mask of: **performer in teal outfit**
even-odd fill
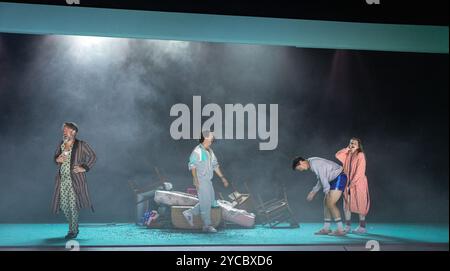
[[[212,226],[211,219],[211,207],[215,205],[215,192],[211,181],[215,172],[221,179],[225,187],[229,185],[228,181],[221,172],[217,159],[213,151],[210,147],[214,140],[214,134],[210,131],[203,131],[200,139],[200,143],[193,151],[190,156],[188,167],[193,176],[193,182],[198,192],[199,203],[191,209],[184,211],[183,214],[190,225],[193,226],[193,215],[197,215],[200,214],[203,222],[203,231],[208,232],[216,232],[217,230]]]

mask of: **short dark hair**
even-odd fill
[[[199,140],[200,143],[203,143],[206,136],[207,137],[213,132],[209,130],[205,130],[201,132],[201,136]]]
[[[71,129],[76,131],[77,134],[78,132],[78,125],[73,122],[66,122],[63,124],[63,128],[66,127],[70,128]]]
[[[295,157],[292,161],[292,169],[295,170],[300,161],[305,161],[307,160],[302,157],[298,156],[299,157]]]

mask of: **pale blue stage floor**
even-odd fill
[[[400,224],[376,223],[368,225],[368,234],[361,235],[349,234],[345,237],[317,236],[313,233],[321,228],[322,224],[316,223],[302,223],[299,228],[291,228],[273,229],[259,225],[252,229],[234,228],[222,228],[215,234],[207,234],[199,232],[171,229],[149,229],[126,223],[110,224],[87,224],[80,224],[80,233],[77,239],[81,247],[128,247],[163,246],[167,247],[174,246],[282,246],[296,246],[307,245],[311,246],[342,245],[363,245],[370,240],[376,240],[380,245],[395,244],[404,246],[422,244],[437,244],[448,248],[449,236],[449,229],[448,224]],[[0,248],[41,248],[65,247],[66,241],[63,236],[67,233],[67,224],[0,224]]]

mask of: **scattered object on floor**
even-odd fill
[[[136,223],[139,225],[144,225],[143,217],[145,212],[145,210],[157,210],[161,218],[166,218],[168,221],[167,217],[171,216],[170,215],[170,206],[158,203],[154,201],[155,194],[157,190],[152,190],[137,194],[136,195]]]
[[[201,219],[200,215],[193,215],[193,221],[194,225],[192,226],[189,225],[182,212],[191,208],[192,207],[186,206],[171,206],[171,212],[172,224],[174,228],[183,229],[192,229],[201,230],[203,226],[203,223]],[[222,223],[222,209],[218,207],[212,207],[211,210],[211,222],[213,227],[216,228]]]
[[[160,223],[158,223],[159,214],[156,210],[152,210],[145,213],[144,218],[144,225],[145,225],[150,228],[152,228],[160,226]]]
[[[255,205],[253,201],[253,199],[249,191],[248,185],[245,181],[244,183],[247,192],[245,193],[240,193],[238,189],[231,183],[232,189],[233,187],[234,192],[228,195],[228,197],[231,201],[232,204],[234,208],[244,210],[248,212],[249,213],[255,213],[256,211]],[[221,200],[227,200],[221,195],[223,194],[219,193],[219,196]]]
[[[294,219],[292,211],[289,205],[286,192],[285,187],[283,187],[283,198],[276,198],[269,201],[264,202],[259,194],[258,197],[260,203],[257,209],[257,215],[259,219],[263,225],[269,225],[269,227],[274,228],[281,223],[288,222],[290,226],[295,228],[299,226],[298,222]]]
[[[185,193],[176,191],[169,191],[157,190],[155,193],[155,199],[154,197],[155,202],[156,202],[160,204],[165,204],[171,206],[192,206],[196,205],[199,201],[198,198],[190,194]]]
[[[228,195],[228,198],[233,202],[231,202],[234,208],[235,207],[238,205],[242,205],[249,197],[249,194],[241,194],[240,192],[236,191]]]
[[[222,217],[224,221],[231,222],[244,227],[253,227],[255,223],[255,214],[251,213],[248,213],[247,211],[239,209],[234,208],[232,203],[224,200],[217,200],[218,207],[219,206],[222,210]]]
[[[170,209],[166,206],[156,203],[154,200],[156,190],[165,190],[169,191],[173,189],[172,184],[168,181],[169,180],[161,175],[157,167],[154,167],[155,171],[158,177],[158,181],[152,182],[148,185],[143,187],[139,187],[135,181],[131,180],[128,181],[129,186],[133,191],[135,195],[136,209],[136,224],[140,225],[144,225],[143,217],[146,210],[158,210],[161,219],[169,215],[170,217]],[[169,220],[168,218],[164,220]]]
[[[146,211],[142,217],[137,225],[141,226],[145,226],[148,228],[156,228],[160,229],[167,228],[165,229],[170,228],[172,227],[171,223],[170,210],[170,206],[160,205],[156,210]]]
[[[185,192],[194,196],[197,196],[198,194],[196,188],[187,188],[187,192]]]
[[[251,195],[249,194],[240,194],[239,192],[235,192],[231,194],[230,193],[229,198],[232,199],[232,204],[234,208],[245,210],[250,213],[254,212],[254,205],[251,200]]]

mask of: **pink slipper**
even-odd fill
[[[327,235],[331,233],[332,231],[329,229],[322,228],[320,231],[313,233],[316,235]]]
[[[348,233],[352,231],[350,226],[345,226],[344,231],[344,232]]]
[[[366,228],[362,227],[357,227],[356,229],[352,231],[352,233],[359,234],[363,234],[367,233],[367,232]]]

